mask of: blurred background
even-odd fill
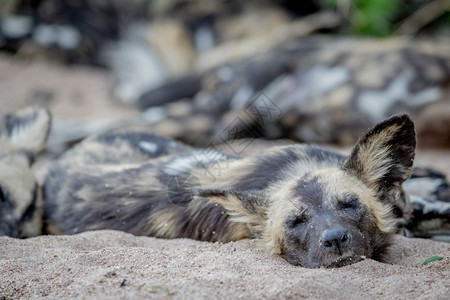
[[[409,112],[416,120],[420,148],[446,148],[450,146],[450,0],[327,0],[279,1],[257,0],[240,1],[188,0],[0,0],[0,116],[27,105],[44,105],[52,111],[54,119],[48,150],[56,155],[86,136],[125,126],[144,126],[151,131],[176,138],[198,147],[230,142],[242,138],[286,139],[296,141],[347,146],[355,142],[360,134],[375,123],[396,113]]]

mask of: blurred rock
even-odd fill
[[[450,136],[449,132],[450,126],[450,101],[449,89],[447,89],[446,95],[443,101],[440,101],[432,104],[425,108],[423,112],[417,117],[417,131],[420,139],[419,143],[428,147],[450,147]]]

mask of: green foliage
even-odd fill
[[[153,286],[150,286],[146,288],[151,292],[156,292],[161,291],[165,293],[166,295],[170,295],[171,293],[169,289],[164,285],[157,285]]]
[[[434,261],[439,261],[443,259],[443,257],[439,256],[434,256],[427,258],[421,265],[423,266],[428,264]]]
[[[437,20],[440,24],[445,25],[450,25],[450,8],[449,6],[449,10],[446,14],[445,12],[444,15]]]
[[[393,32],[395,18],[399,13],[402,7],[402,2],[398,0],[320,0],[321,4],[326,8],[333,9],[346,6],[350,8],[347,16],[353,32],[357,34],[376,36],[387,36]]]

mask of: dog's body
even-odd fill
[[[45,209],[47,228],[50,233],[68,234],[97,229],[116,229],[139,235],[173,238],[187,237],[200,240],[226,242],[251,237],[260,238],[271,252],[283,256],[289,263],[309,267],[346,265],[366,257],[384,261],[392,235],[396,230],[395,218],[391,211],[394,205],[405,211],[409,208],[400,185],[410,176],[414,156],[415,138],[413,124],[406,115],[392,118],[378,125],[361,139],[348,157],[314,146],[298,145],[272,148],[250,157],[241,158],[225,154],[212,149],[195,150],[172,140],[155,135],[132,131],[111,133],[88,139],[65,154],[51,169],[45,181]]]

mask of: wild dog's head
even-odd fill
[[[29,236],[33,236],[38,234],[40,230],[40,218],[36,215],[35,210],[37,191],[37,187],[35,179],[30,167],[35,154],[43,149],[47,138],[50,126],[51,118],[49,113],[46,109],[33,107],[28,107],[5,117],[0,128],[0,236],[4,235],[16,237]]]
[[[401,185],[410,175],[413,163],[415,147],[415,138],[414,125],[407,115],[393,117],[377,125],[360,139],[348,157],[341,157],[317,148],[313,158],[306,159],[300,155],[298,160],[290,165],[289,170],[282,179],[274,181],[265,191],[218,191],[210,190],[202,191],[201,195],[219,203],[227,209],[234,220],[251,224],[261,236],[273,253],[279,254],[292,264],[307,267],[326,266],[330,267],[346,265],[360,260],[366,257],[382,261],[386,260],[392,236],[396,229],[395,219],[392,210],[394,203],[402,203],[404,196]]]

